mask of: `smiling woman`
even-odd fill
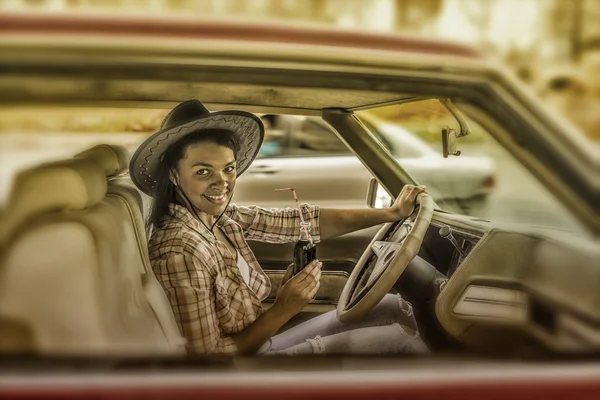
[[[327,210],[305,204],[297,209],[266,209],[255,206],[245,207],[229,204],[235,187],[236,179],[251,163],[256,156],[264,135],[263,126],[253,114],[237,111],[210,112],[196,99],[178,104],[161,124],[161,129],[142,143],[131,160],[130,173],[139,189],[152,196],[154,200],[150,221],[152,230],[149,242],[150,259],[154,272],[168,296],[181,332],[188,342],[187,348],[190,353],[292,354],[338,352],[384,354],[402,352],[426,352],[427,348],[419,338],[415,320],[409,312],[412,308],[399,296],[385,297],[374,314],[356,324],[341,324],[332,312],[273,337],[276,332],[315,297],[320,286],[321,262],[315,259],[283,283],[272,307],[263,312],[260,301],[270,292],[270,280],[259,265],[246,240],[280,243],[300,240],[300,222],[306,221],[314,226],[315,243],[323,236],[335,236],[381,223],[405,218],[412,213],[417,195],[425,190],[408,185],[402,190],[395,205],[383,210]],[[392,310],[393,317],[381,316]]]
[[[209,129],[195,132],[178,141],[167,150],[157,172],[153,206],[149,222],[154,226],[160,226],[168,212],[170,204],[179,204],[197,212],[197,217],[207,226],[212,226],[214,222],[214,216],[222,214],[230,200],[235,186],[236,176],[236,158],[239,146],[236,136],[231,131],[216,129]]]

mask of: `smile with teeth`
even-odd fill
[[[224,199],[227,193],[228,192],[224,192],[220,194],[210,195],[206,194],[202,195],[211,201],[216,201],[216,202],[220,201]]]

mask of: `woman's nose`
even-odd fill
[[[223,186],[227,187],[228,185],[227,177],[226,177],[225,173],[221,172],[223,173],[218,173],[214,175],[215,178],[213,182],[213,185],[221,187]]]

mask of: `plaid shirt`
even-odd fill
[[[231,204],[216,224],[225,234],[248,264],[250,272],[248,285],[244,282],[235,258],[224,244],[218,241],[212,233],[185,208],[177,205],[171,205],[171,217],[166,218],[162,229],[155,229],[149,242],[150,259],[155,274],[167,294],[182,335],[187,339],[187,351],[193,353],[235,353],[237,349],[234,341],[229,336],[242,330],[257,319],[262,311],[261,301],[269,294],[271,287],[269,279],[262,269],[246,241],[251,240],[273,243],[286,243],[298,240],[300,221],[298,209],[266,209],[254,206],[244,207]],[[319,207],[302,204],[302,211],[304,219],[311,222],[311,233],[315,241],[319,241]]]

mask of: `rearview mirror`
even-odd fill
[[[456,130],[448,127],[442,129],[442,137],[443,157],[446,158],[450,155],[460,156],[461,152],[457,148],[457,135]]]
[[[367,194],[367,207],[372,208],[386,208],[391,206],[393,202],[393,199],[387,192],[378,182],[375,178],[371,178],[368,189]]]

